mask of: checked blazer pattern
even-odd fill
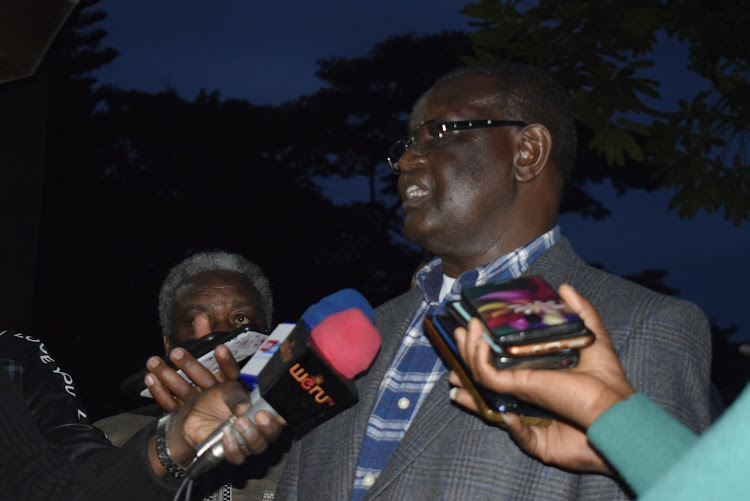
[[[394,500],[479,500],[483,499],[551,501],[628,499],[632,495],[623,483],[601,475],[569,473],[543,464],[525,455],[503,430],[488,424],[450,402],[447,372],[431,392],[388,464],[369,491],[365,499]],[[711,348],[708,322],[700,309],[691,303],[656,293],[620,278],[588,266],[575,254],[566,238],[562,238],[532,264],[525,274],[543,276],[554,288],[567,281],[597,308],[613,340],[627,375],[636,390],[645,394],[693,430],[701,432],[709,425]],[[419,290],[411,290],[376,309],[376,324],[383,338],[383,347],[371,370],[356,382],[361,396],[358,404],[318,427],[293,445],[275,499],[324,500],[349,500],[362,440],[381,380],[421,299]]]

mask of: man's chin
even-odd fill
[[[407,215],[404,219],[402,229],[402,233],[404,237],[408,240],[413,243],[421,246],[421,242],[424,236],[424,233],[422,229],[420,224],[415,221],[416,218],[411,218]]]
[[[440,235],[439,231],[424,224],[410,224],[405,218],[405,221],[402,230],[404,237],[411,242],[419,246],[423,249],[434,254],[434,247],[437,239]]]

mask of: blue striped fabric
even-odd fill
[[[441,314],[446,303],[457,300],[462,289],[497,281],[519,277],[533,261],[556,242],[561,233],[558,225],[530,243],[484,266],[465,272],[454,282],[450,293],[440,302],[439,296],[443,280],[441,260],[436,258],[429,262],[417,275],[417,281],[423,294],[423,301],[414,316],[398,351],[381,384],[374,411],[369,420],[357,468],[352,496],[353,501],[362,499],[371,485],[385,466],[401,439],[407,431],[422,402],[445,370],[444,365],[423,333],[423,318],[427,315]]]

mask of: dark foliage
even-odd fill
[[[45,192],[33,330],[44,337],[78,381],[95,419],[133,406],[115,390],[122,378],[142,367],[147,356],[163,352],[156,317],[157,291],[168,269],[189,254],[203,250],[222,249],[240,253],[264,267],[273,285],[277,307],[275,321],[296,319],[307,305],[345,286],[360,290],[374,306],[406,289],[422,254],[398,237],[400,221],[392,176],[383,162],[389,145],[404,134],[408,112],[415,99],[441,74],[461,63],[472,47],[466,34],[450,33],[424,37],[404,35],[378,43],[365,58],[321,60],[318,75],[326,84],[321,91],[277,107],[257,106],[242,100],[222,100],[216,92],[203,92],[189,101],[170,91],[155,94],[100,87],[86,74],[115,57],[116,51],[100,47],[104,33],[91,27],[104,14],[95,8],[98,1],[82,1],[49,55],[52,78],[49,110]],[[637,165],[606,167],[600,156],[584,146],[593,140],[594,130],[583,128],[578,170],[564,208],[598,219],[608,216],[608,209],[585,194],[581,187],[587,181],[609,178],[619,189],[656,187],[655,180]],[[324,196],[317,181],[322,178],[347,180],[356,177],[367,179],[368,193],[360,202],[337,206]],[[665,292],[662,271],[642,275],[646,283]]]

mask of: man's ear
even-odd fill
[[[547,163],[552,145],[552,138],[547,128],[540,124],[531,124],[522,130],[516,154],[514,169],[514,174],[517,181],[521,183],[527,183],[533,180],[540,175]]]

